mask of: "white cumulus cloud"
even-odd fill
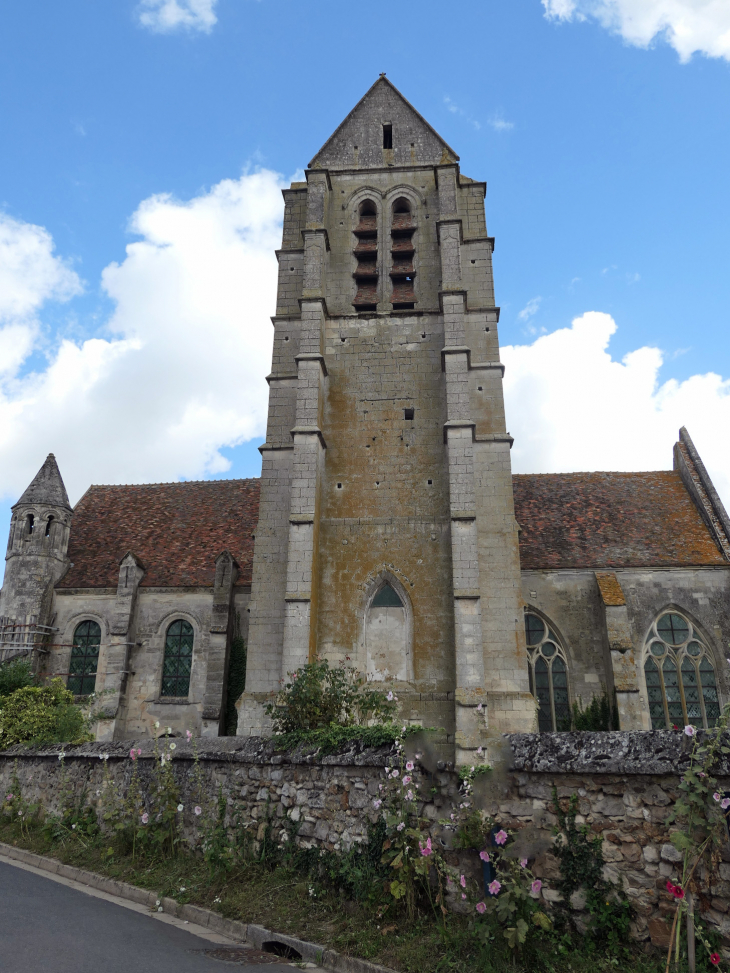
[[[686,425],[726,506],[730,509],[730,456],[725,445],[730,425],[730,380],[711,372],[682,380],[659,381],[663,355],[658,348],[642,347],[628,354],[620,361],[613,360],[608,345],[618,326],[609,314],[589,311],[573,321],[571,326],[540,337],[529,345],[503,347],[501,356],[506,366],[504,385],[508,427],[515,438],[512,454],[514,472],[634,471],[672,468],[672,448],[681,425]]]
[[[657,38],[666,40],[677,52],[684,63],[695,53],[730,60],[730,3],[726,0],[542,0],[546,18],[556,20],[575,20],[595,19],[604,27],[622,36],[628,43],[646,48]]]
[[[274,251],[281,241],[282,179],[266,169],[218,184],[186,203],[164,195],[145,199],[133,216],[130,229],[141,238],[127,246],[125,259],[104,268],[101,286],[116,304],[105,331],[81,343],[61,336],[43,369],[22,376],[21,364],[38,345],[28,330],[7,343],[17,350],[6,358],[0,330],[0,360],[11,363],[0,375],[0,495],[14,499],[28,483],[49,451],[56,454],[73,503],[91,482],[144,482],[196,477],[227,470],[229,463],[219,451],[265,433],[267,394],[265,376],[270,368],[277,271]],[[63,276],[63,264],[53,287],[33,263],[15,256],[12,292],[26,296],[17,305],[37,310],[45,300],[67,296],[73,281]]]
[[[162,33],[169,33],[179,29],[209,33],[217,21],[215,10],[218,0],[142,0],[136,12],[141,25],[155,32]]]
[[[31,320],[44,302],[50,299],[67,300],[82,290],[82,284],[76,273],[64,261],[54,254],[54,244],[51,236],[45,228],[14,219],[0,212],[0,322]]]

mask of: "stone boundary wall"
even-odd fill
[[[558,874],[557,861],[550,850],[557,820],[552,810],[552,788],[556,786],[559,798],[579,795],[579,821],[602,838],[606,877],[622,885],[634,906],[633,936],[660,946],[668,941],[669,927],[663,917],[673,914],[674,904],[665,888],[667,879],[677,882],[679,855],[671,844],[665,820],[676,795],[680,776],[688,764],[692,742],[679,731],[523,734],[504,738],[501,765],[476,785],[473,801],[505,827],[521,831],[520,843],[530,854],[532,870],[543,879],[545,900],[554,903],[559,896],[550,886]],[[208,794],[214,799],[221,789],[228,801],[230,819],[237,817],[261,839],[268,817],[281,824],[274,835],[296,832],[297,844],[343,851],[367,839],[367,828],[379,816],[373,805],[387,766],[398,763],[392,748],[362,749],[356,744],[338,755],[319,757],[301,752],[276,753],[270,741],[254,738],[223,738],[198,741],[199,764]],[[447,862],[478,882],[481,872],[476,852],[453,852],[454,829],[442,824],[463,800],[457,774],[427,752],[413,775],[424,798],[420,808],[433,838],[444,850]],[[49,810],[58,811],[61,769],[60,746],[31,751],[18,747],[0,754],[0,801],[10,789],[15,766],[26,798],[41,801]],[[109,773],[118,788],[125,789],[132,771],[128,743],[91,744],[67,748],[63,768],[78,797],[83,793],[92,805],[98,802],[104,770],[103,754],[108,754]],[[712,874],[698,874],[696,907],[707,925],[717,928],[730,948],[730,841]],[[181,791],[187,836],[195,833],[193,748],[177,738],[173,764]],[[153,743],[140,741],[140,777],[148,780],[152,771]],[[719,789],[730,793],[730,767],[727,762],[718,771]],[[582,905],[579,895],[572,904],[579,912]]]

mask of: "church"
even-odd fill
[[[668,471],[512,475],[492,268],[494,245],[485,221],[486,184],[461,174],[458,155],[382,74],[309,163],[305,179],[285,190],[267,425],[260,479],[91,487],[72,509],[53,454],[13,507],[4,585],[0,594],[0,659],[31,655],[44,677],[60,676],[78,697],[98,693],[97,739],[143,738],[155,734],[154,722],[215,737],[225,732],[230,643],[242,637],[247,645],[246,687],[236,704],[238,735],[267,734],[266,704],[292,671],[316,657],[351,664],[374,683],[396,691],[403,721],[438,728],[456,763],[473,762],[504,733],[569,730],[573,708],[607,696],[622,730],[713,725],[730,693],[730,520],[686,429],[681,430]]]

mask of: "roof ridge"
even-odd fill
[[[91,484],[88,489],[103,488],[140,487],[163,486],[181,486],[195,484],[202,484],[225,483],[239,482],[260,481],[261,477],[236,477],[213,480],[193,480],[163,481],[139,483],[107,484],[103,483]]]

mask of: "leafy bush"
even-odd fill
[[[382,725],[389,722],[395,714],[397,701],[392,692],[366,688],[366,679],[353,668],[342,664],[336,668],[329,667],[328,660],[305,665],[290,675],[290,680],[272,703],[267,705],[266,712],[272,719],[275,733],[290,733],[305,730],[317,730],[334,725],[349,727],[371,723]]]
[[[81,708],[73,704],[73,696],[63,685],[60,679],[55,678],[45,687],[26,686],[16,690],[4,698],[0,707],[0,745],[6,748],[18,743],[40,744],[55,743],[76,743],[91,739]]]
[[[617,708],[612,706],[606,694],[601,697],[593,697],[590,704],[583,710],[579,708],[578,703],[573,703],[573,729],[583,731],[600,731],[619,730]]]
[[[10,695],[18,689],[33,685],[34,677],[31,661],[22,657],[0,665],[0,699]]]

